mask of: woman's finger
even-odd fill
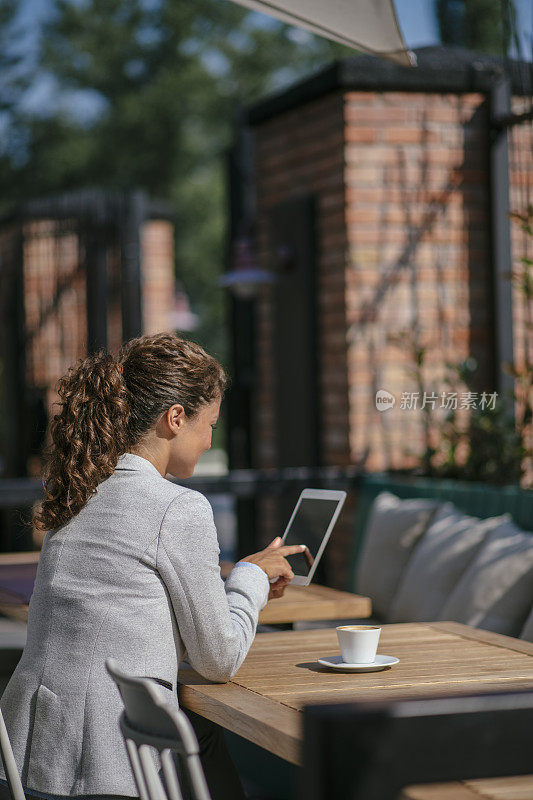
[[[269,544],[267,549],[270,548],[274,548],[278,547],[281,543],[281,537],[278,536]]]
[[[285,545],[278,548],[278,553],[284,556],[298,553],[302,553],[306,549],[306,545]]]

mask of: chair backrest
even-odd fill
[[[5,772],[10,793],[12,800],[26,800],[20,776],[17,769],[12,749],[2,712],[0,709],[0,753]]]
[[[108,659],[105,664],[108,672],[119,688],[124,704],[124,711],[120,719],[120,723],[136,784],[141,800],[183,800],[172,751],[181,755],[187,771],[194,800],[211,800],[199,756],[199,746],[195,733],[187,716],[180,710],[169,703],[161,686],[153,679],[133,676],[125,673],[115,659]],[[160,771],[157,770],[154,749],[158,755]]]
[[[533,769],[530,740],[533,723],[533,691],[460,697],[402,701],[388,704],[366,703],[311,706],[304,709],[304,767],[301,771],[300,798],[308,800],[394,800],[407,785],[530,774]]]

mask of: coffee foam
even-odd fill
[[[376,630],[380,628],[380,626],[376,626],[354,625],[349,625],[345,626],[338,626],[336,630],[346,630],[361,631]]]

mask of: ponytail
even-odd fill
[[[122,367],[111,355],[102,352],[81,361],[59,380],[57,390],[62,402],[61,412],[55,415],[51,424],[52,446],[43,476],[45,498],[34,518],[36,525],[43,530],[58,528],[67,522],[82,509],[99,484],[114,472],[119,457],[127,448],[127,424],[130,412],[127,390],[123,382]]]
[[[121,455],[137,444],[166,410],[174,404],[182,404],[187,417],[194,417],[202,406],[223,395],[227,380],[224,370],[218,362],[198,345],[168,332],[135,338],[124,344],[116,359],[104,351],[81,361],[60,379],[57,387],[62,407],[51,423],[51,444],[43,477],[45,497],[34,517],[35,526],[43,530],[54,530],[64,525],[82,509],[101,482],[111,476]]]

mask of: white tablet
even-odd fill
[[[282,545],[305,544],[308,549],[304,552],[291,555],[286,557],[295,575],[290,584],[299,585],[306,585],[310,583],[342,507],[347,493],[343,491],[304,489],[301,494],[284,533]]]

